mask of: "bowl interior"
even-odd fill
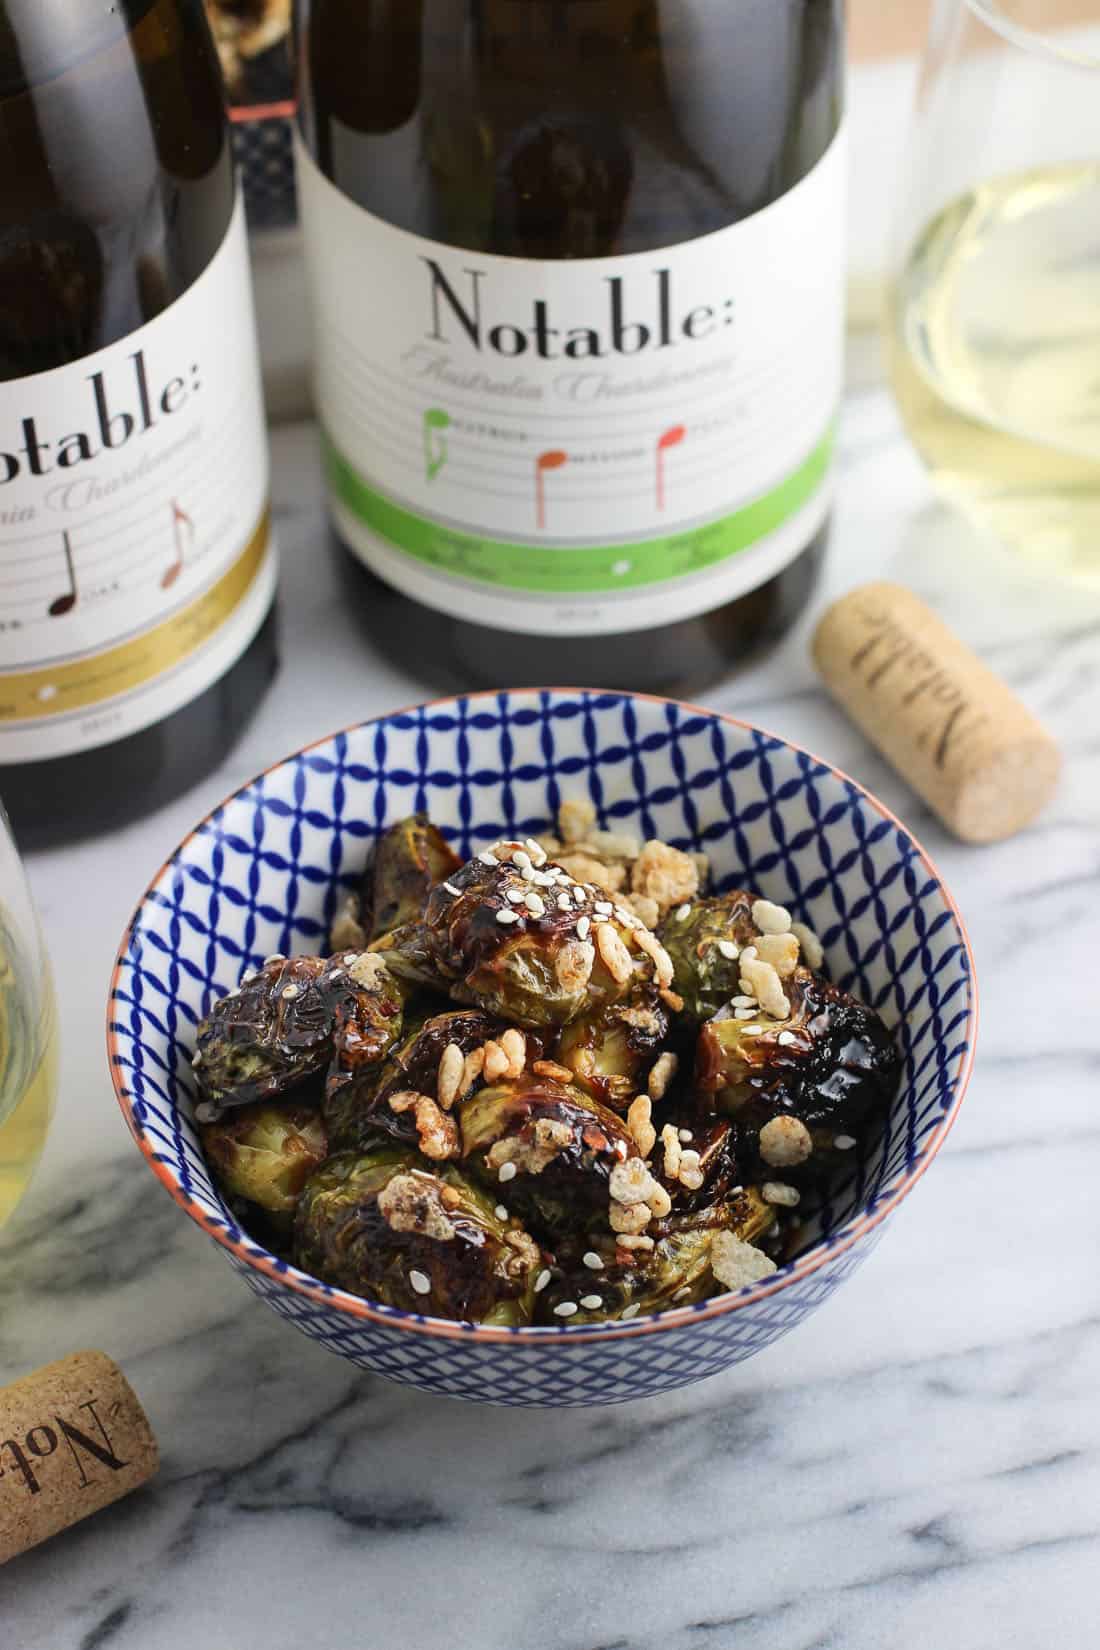
[[[357,882],[375,836],[395,819],[423,808],[466,856],[504,835],[527,835],[550,829],[563,798],[586,794],[597,804],[600,824],[709,853],[717,888],[744,884],[784,904],[821,935],[833,979],[878,1009],[896,1031],[905,1060],[902,1085],[881,1139],[806,1223],[803,1258],[820,1243],[836,1244],[910,1185],[949,1127],[972,1053],[974,1006],[969,948],[956,911],[934,870],[910,835],[858,786],[815,758],[759,730],[686,706],[628,695],[536,690],[441,701],[353,728],[287,759],[233,796],[186,839],[150,886],[122,942],[109,1009],[109,1048],[115,1085],[132,1130],[159,1174],[206,1228],[246,1259],[305,1281],[240,1231],[210,1181],[192,1124],[191,1052],[196,1026],[212,1002],[270,954],[321,950],[338,899]],[[349,1305],[342,1292],[310,1283],[309,1292]]]

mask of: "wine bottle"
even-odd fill
[[[550,681],[695,692],[781,634],[806,604],[828,536],[831,455],[842,374],[844,245],[843,10],[840,0],[303,0],[297,14],[299,191],[315,322],[315,380],[331,514],[338,537],[384,582],[370,589],[365,620],[378,640],[425,673],[462,684]]]
[[[41,842],[106,826],[160,803],[221,760],[274,669],[274,558],[269,525],[267,456],[244,222],[235,180],[219,68],[201,0],[0,0],[0,790],[22,841]]]

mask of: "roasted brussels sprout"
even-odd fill
[[[348,1291],[400,1309],[473,1322],[513,1325],[529,1322],[542,1258],[538,1245],[516,1220],[500,1218],[492,1201],[453,1165],[431,1170],[415,1152],[388,1147],[360,1155],[345,1152],[332,1157],[308,1180],[299,1202],[294,1229],[294,1260],[302,1270]]]
[[[431,889],[454,873],[462,863],[439,831],[423,813],[417,813],[391,826],[379,838],[363,883],[360,904],[360,919],[372,943],[408,924],[415,924],[422,919]]]
[[[287,1103],[260,1103],[237,1108],[217,1121],[200,1127],[203,1151],[221,1189],[230,1198],[240,1198],[273,1214],[292,1214],[306,1180],[325,1159],[329,1149],[325,1126],[315,1106]]]
[[[668,1037],[668,1014],[655,988],[634,991],[628,1000],[603,1007],[572,1022],[561,1032],[556,1059],[573,1073],[575,1083],[598,1100],[614,1109],[625,1109],[633,1097],[645,1090],[646,1080]]]
[[[653,1172],[669,1193],[675,1214],[688,1214],[725,1200],[741,1179],[737,1157],[735,1129],[730,1119],[710,1116],[698,1117],[682,1111],[671,1117],[662,1111],[656,1120],[660,1123],[659,1136],[653,1156]],[[674,1172],[682,1159],[691,1163],[694,1174],[686,1178],[687,1184]],[[671,1133],[672,1141],[666,1145],[666,1131]]]
[[[606,1218],[609,1202],[608,1180],[615,1165],[638,1153],[622,1119],[575,1087],[549,1079],[526,1076],[521,1080],[484,1087],[463,1103],[458,1114],[463,1156],[471,1171],[505,1205],[521,1214],[533,1228],[557,1238],[589,1224],[598,1214]]]
[[[670,912],[657,932],[674,965],[674,990],[684,1001],[684,1016],[697,1022],[708,1020],[738,993],[740,950],[760,939],[752,920],[753,895],[737,890],[722,895],[693,901]]]
[[[565,871],[551,865],[536,866],[527,850],[516,844],[502,844],[472,860],[430,896],[426,913],[427,945],[437,970],[455,997],[475,1004],[511,1023],[535,1029],[564,1026],[584,1012],[594,1012],[654,978],[655,964],[650,949],[658,944],[638,920],[597,891],[573,882]]]
[[[552,1279],[539,1294],[535,1307],[537,1321],[545,1324],[598,1322],[688,1305],[706,1298],[716,1290],[710,1256],[714,1239],[719,1231],[730,1231],[747,1243],[754,1244],[776,1224],[776,1211],[767,1205],[755,1189],[749,1188],[729,1201],[712,1204],[693,1213],[672,1215],[652,1226],[653,1249],[630,1253],[595,1247]],[[596,1268],[597,1258],[605,1263]]]
[[[288,1094],[311,1075],[323,1069],[335,1055],[348,1073],[383,1059],[401,1027],[401,994],[385,968],[373,955],[352,952],[329,958],[274,958],[235,991],[215,1004],[199,1027],[193,1064],[197,1083],[205,1099],[216,1108],[243,1105]]]
[[[464,1057],[504,1033],[504,1026],[478,1009],[452,1010],[430,1017],[394,1048],[384,1065],[349,1081],[336,1080],[339,1074],[330,1074],[323,1108],[333,1150],[362,1150],[378,1133],[415,1144],[418,1139],[414,1114],[410,1109],[392,1110],[387,1102],[395,1095],[414,1093],[436,1097],[440,1087],[440,1064],[446,1049],[453,1043]],[[447,1098],[447,1110],[465,1091],[460,1089]]]
[[[786,1021],[762,1019],[746,1022],[721,1013],[702,1028],[698,1043],[696,1082],[701,1102],[731,1116],[735,1121],[738,1155],[747,1162],[762,1156],[761,1133],[775,1118],[789,1117],[802,1126],[803,1135],[789,1128],[790,1144],[771,1157],[771,1167],[782,1168],[784,1180],[792,1173],[816,1177],[835,1164],[837,1140],[841,1153],[859,1143],[887,1110],[900,1076],[900,1055],[888,1029],[877,1014],[831,984],[801,967],[786,984],[792,1013]],[[795,1136],[804,1141],[800,1151]]]

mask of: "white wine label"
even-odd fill
[[[124,737],[166,717],[210,686],[244,652],[270,606],[275,573],[268,519],[268,463],[243,211],[239,201],[227,237],[203,273],[168,309],[125,339],[64,367],[0,385],[0,765],[70,754]]]
[[[323,175],[298,142],[298,180],[314,307],[316,388],[335,521],[346,541],[375,571],[422,602],[484,624],[525,632],[589,634],[650,627],[706,611],[762,583],[796,557],[827,517],[834,427],[842,382],[845,239],[843,136],[839,136],[813,172],[772,206],[725,230],[656,252],[604,259],[537,261],[502,257],[440,245],[388,225],[350,200]]]

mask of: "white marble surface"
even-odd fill
[[[1058,732],[1068,758],[1064,787],[1047,816],[1016,842],[976,851],[953,844],[822,695],[807,664],[806,626],[764,667],[712,696],[841,763],[913,823],[959,896],[976,946],[985,1020],[976,1077],[950,1144],[861,1274],[801,1330],[729,1374],[669,1398],[593,1412],[494,1412],[428,1398],[368,1377],[310,1343],[253,1298],[155,1183],[133,1149],[110,1095],[101,1023],[110,959],[136,894],[193,818],[262,765],[324,731],[421,696],[421,685],[366,656],[343,606],[325,538],[312,430],[288,427],[274,436],[283,557],[284,671],[233,759],[182,802],[110,840],[35,859],[30,869],[57,966],[66,1032],[61,1108],[40,1176],[0,1247],[0,1379],[86,1344],[100,1345],[123,1363],[163,1442],[163,1469],[154,1486],[0,1572],[0,1645],[10,1650],[617,1650],[1084,1650],[1097,1644],[1095,1581],[1100,1554],[1100,1124],[1100,1030],[1095,933],[1100,917],[1100,606],[1001,568],[933,498],[881,389],[851,392],[846,409],[836,546],[822,598],[870,575],[897,576],[932,598]]]

